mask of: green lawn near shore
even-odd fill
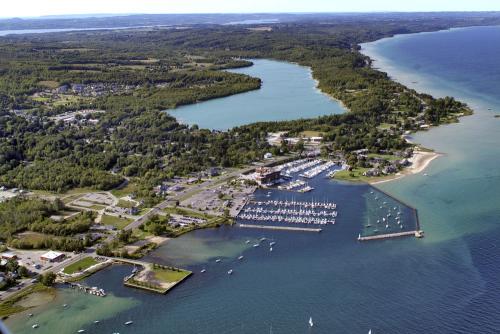
[[[354,168],[354,169],[350,171],[346,170],[339,171],[335,173],[334,179],[338,180],[351,181],[362,181],[367,182],[372,180],[374,178],[365,176],[362,174],[370,169],[367,168]]]
[[[177,270],[165,268],[165,267],[159,268],[161,267],[156,267],[152,269],[152,270],[157,280],[167,283],[174,283],[182,280],[186,277],[190,275],[190,273],[191,272],[180,269]]]
[[[101,224],[106,225],[110,225],[114,226],[118,229],[122,229],[126,226],[132,222],[132,219],[126,218],[122,218],[115,216],[107,215],[103,215],[101,220]]]
[[[100,263],[97,261],[92,257],[86,257],[64,268],[63,272],[70,275],[76,273],[76,272],[80,272],[94,265]]]

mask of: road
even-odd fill
[[[66,259],[64,261],[57,263],[51,267],[45,270],[40,273],[42,275],[47,273],[52,272],[56,273],[61,270],[65,267],[71,264],[76,262],[86,256],[92,255],[92,253],[81,253]],[[22,282],[16,286],[12,287],[7,290],[0,296],[0,300],[4,300],[10,298],[11,296],[28,288],[35,284],[31,282],[33,278],[31,278],[20,281]],[[20,287],[20,289],[17,288]]]
[[[199,184],[194,185],[177,193],[168,199],[158,204],[149,211],[132,222],[123,229],[126,230],[130,230],[137,228],[148,220],[152,216],[159,213],[162,210],[170,206],[172,202],[185,200],[205,189],[209,189],[235,178],[243,174],[252,172],[258,166],[249,166],[249,167],[238,169],[222,175],[218,177],[207,180]],[[279,157],[262,165],[267,166],[279,163],[294,157],[288,156],[283,157]]]

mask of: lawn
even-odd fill
[[[363,176],[363,173],[370,169],[367,168],[355,168],[351,171],[345,170],[339,171],[335,173],[334,179],[338,180],[353,181],[363,181],[367,182],[373,180],[373,178],[369,177]]]
[[[93,257],[86,257],[64,268],[63,272],[67,274],[71,274],[82,271],[98,263]]]
[[[117,206],[119,207],[126,208],[132,208],[136,206],[136,203],[131,201],[123,200],[120,199]]]
[[[179,269],[179,271],[172,270],[168,269],[159,268],[155,268],[152,270],[157,280],[168,283],[174,283],[179,281],[183,279],[188,276],[189,276],[190,272]]]
[[[116,227],[118,229],[122,229],[133,221],[134,220],[126,218],[122,218],[115,216],[107,215],[103,215],[101,220],[101,224],[106,225],[112,225]]]
[[[111,192],[114,196],[119,197],[123,197],[130,194],[135,192],[137,189],[137,185],[133,183],[128,183],[125,187],[118,189],[111,190]]]
[[[388,161],[393,161],[400,160],[401,158],[394,155],[386,154],[381,154],[371,153],[367,155],[369,159],[370,158],[374,158],[376,157],[384,159]]]
[[[308,137],[308,138],[313,137],[321,137],[323,134],[321,132],[317,131],[304,131],[300,133],[299,136]]]

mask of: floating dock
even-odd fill
[[[419,238],[423,237],[423,231],[407,231],[403,232],[395,233],[382,234],[378,235],[366,236],[365,237],[359,236],[357,240],[360,241],[378,240],[383,239],[393,238],[409,236],[413,236],[417,238]]]
[[[293,231],[310,232],[314,232],[318,233],[322,231],[322,229],[320,228],[314,228],[296,227],[282,226],[262,225],[244,224],[240,224],[237,226],[244,228],[252,228],[263,229],[276,230]]]

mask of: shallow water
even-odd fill
[[[341,113],[345,111],[338,102],[323,94],[316,87],[316,83],[312,78],[310,69],[295,64],[263,59],[254,59],[251,67],[230,70],[230,72],[245,74],[262,79],[262,85],[260,89],[252,91],[190,105],[182,106],[173,110],[168,110],[169,113],[180,121],[187,124],[196,124],[202,128],[224,130],[237,126],[262,121],[292,120],[302,118],[311,118],[323,115]]]
[[[415,136],[415,141],[445,154],[432,162],[427,172],[380,185],[382,189],[418,208],[421,225],[426,232],[425,239],[408,238],[358,243],[355,238],[377,209],[370,199],[370,186],[330,182],[323,178],[316,179],[315,192],[302,195],[339,202],[339,215],[335,226],[329,226],[321,233],[305,233],[251,230],[230,227],[197,231],[166,244],[149,256],[156,261],[181,265],[194,271],[195,275],[165,296],[122,287],[121,280],[132,268],[125,266],[111,267],[89,278],[88,284],[103,287],[117,298],[125,298],[125,310],[116,309],[124,300],[116,300],[103,312],[111,316],[94,329],[92,333],[261,333],[358,333],[366,333],[370,328],[376,333],[500,333],[500,253],[498,248],[500,205],[500,140],[499,121],[488,108],[500,111],[500,95],[484,87],[500,87],[495,58],[500,52],[500,43],[490,43],[485,51],[481,46],[500,38],[500,28],[471,28],[462,30],[398,37],[373,44],[371,51],[376,51],[380,64],[391,63],[390,74],[397,79],[402,78],[430,93],[448,93],[466,101],[474,107],[476,115],[462,119],[461,123],[440,127]],[[57,313],[58,303],[53,303],[38,312],[52,323],[60,323],[61,333],[72,333],[81,327]],[[95,318],[92,310],[101,301],[78,295],[74,302],[84,299],[87,306],[77,314],[88,322]],[[249,247],[245,240],[256,240],[264,236],[277,242],[271,253],[267,247]],[[30,326],[11,319],[19,333],[32,332]],[[478,54],[495,51],[495,56],[478,58]],[[316,324],[312,329],[306,324],[311,315]],[[134,319],[134,326],[124,327],[123,322]],[[436,62],[436,66],[414,66]],[[41,326],[39,333],[51,333]],[[233,276],[226,275],[229,269],[235,270]],[[243,262],[236,259],[240,254],[244,255]],[[203,267],[208,271],[204,274],[198,273]]]

